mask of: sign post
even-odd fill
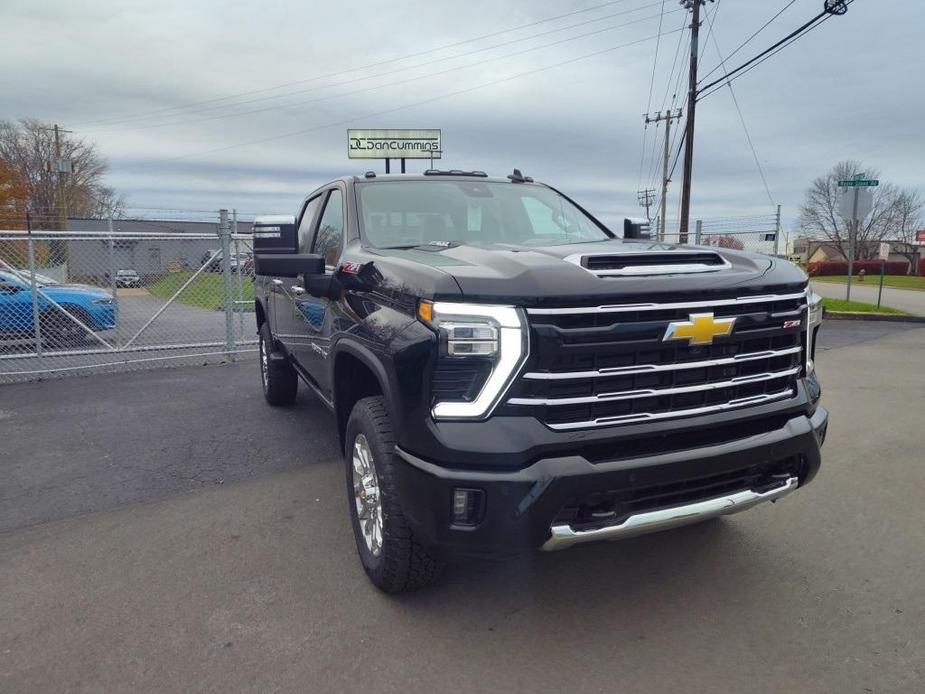
[[[848,189],[842,195],[839,201],[839,212],[848,220],[849,234],[848,269],[846,288],[846,300],[850,302],[854,260],[856,253],[856,244],[861,220],[867,217],[872,208],[873,196],[870,188],[879,186],[879,180],[873,179],[866,179],[866,174],[860,173],[847,180],[840,180],[838,184],[839,188]]]
[[[441,129],[348,129],[348,159],[385,159],[385,172],[390,174],[390,159],[400,159],[402,173],[406,173],[406,159],[430,159],[432,164],[434,158],[441,159],[442,152]]]

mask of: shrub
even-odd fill
[[[886,275],[906,275],[909,270],[909,263],[905,261],[886,261],[885,265],[881,260],[855,260],[853,266],[853,271],[856,276],[863,268],[866,274],[880,274],[882,264]],[[812,276],[848,275],[848,263],[844,261],[825,261],[821,262],[810,263],[808,267],[808,273]]]

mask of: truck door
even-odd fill
[[[286,348],[289,352],[295,354],[298,348],[299,331],[294,324],[293,315],[293,302],[299,298],[296,294],[302,290],[301,278],[277,277],[271,280],[268,286],[270,309],[270,327],[274,335]],[[323,193],[310,199],[304,204],[301,215],[297,220],[296,251],[301,253],[303,248],[308,248],[312,240],[318,211],[324,198]]]
[[[334,317],[330,299],[311,296],[302,290],[294,295],[293,312],[296,358],[323,393],[329,396],[331,387],[327,359],[330,352]],[[300,252],[323,255],[327,273],[336,272],[344,244],[345,218],[344,194],[338,186],[321,194],[326,199],[310,248],[302,248],[300,240]]]

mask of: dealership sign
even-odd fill
[[[916,241],[918,245],[925,245],[925,228],[917,230],[916,235]]]
[[[396,129],[374,130],[348,129],[348,157],[359,159],[439,159],[441,154],[441,129],[416,130],[412,129]]]

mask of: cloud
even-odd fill
[[[642,178],[639,174],[643,127],[656,41],[625,45],[657,33],[658,18],[617,26],[657,14],[662,4],[651,0],[620,0],[582,13],[603,0],[565,5],[547,0],[472,1],[463,3],[374,2],[330,3],[248,3],[100,0],[91,4],[32,0],[5,4],[0,13],[4,117],[34,116],[61,123],[97,143],[111,163],[110,182],[128,195],[131,206],[202,209],[224,207],[263,211],[291,211],[311,188],[330,178],[382,165],[346,159],[346,127],[441,127],[447,167],[484,169],[502,176],[515,166],[564,190],[611,223],[639,212],[636,189],[657,185],[661,155],[650,127]],[[925,109],[925,91],[908,87],[920,81],[919,29],[925,21],[923,4],[886,0],[853,4],[845,17],[836,18],[736,82],[737,94],[775,200],[793,221],[807,183],[842,158],[869,161],[900,185],[922,188],[920,115]],[[723,89],[699,105],[695,150],[694,215],[728,216],[772,210],[729,95]],[[711,3],[717,41],[726,55],[776,11],[762,3]],[[822,2],[799,2],[732,61],[732,66],[817,12]],[[651,110],[662,109],[668,76],[681,36],[671,33],[660,40]],[[719,61],[711,37],[702,51],[705,72]],[[665,16],[663,32],[681,27],[681,12]],[[669,203],[675,216],[681,169],[676,172]],[[574,15],[509,32],[503,31],[569,12]],[[486,34],[497,34],[468,44],[460,41]],[[231,100],[226,95],[253,92]]]

